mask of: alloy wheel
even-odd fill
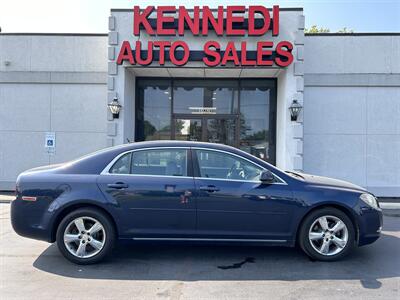
[[[91,217],[84,217],[79,217],[70,222],[65,229],[63,237],[65,246],[70,253],[76,257],[81,258],[89,258],[94,256],[100,252],[103,248],[105,244],[106,238],[106,233],[104,228],[102,224],[97,220]]]
[[[345,247],[347,245],[349,234],[346,224],[339,218],[335,216],[329,215],[319,217],[313,222],[310,228],[308,236],[311,246],[320,254],[326,256],[330,256],[335,255],[341,252]]]

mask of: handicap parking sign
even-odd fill
[[[45,148],[48,154],[54,154],[55,150],[55,132],[47,132],[45,138]]]

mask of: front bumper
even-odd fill
[[[383,217],[382,210],[364,206],[359,207],[359,240],[358,245],[361,246],[373,243],[380,237],[383,224]]]

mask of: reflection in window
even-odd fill
[[[138,80],[137,85],[138,83],[137,94],[138,92],[136,111],[136,141],[159,140],[167,140],[171,138],[171,97],[170,80]]]
[[[174,87],[173,91],[174,101],[173,109],[174,113],[202,114],[201,108],[209,108],[208,113],[223,114],[230,114],[237,113],[238,105],[238,81],[232,80],[176,80],[174,83]]]
[[[146,150],[133,152],[132,163],[132,174],[149,175],[179,176],[187,176],[187,155],[186,150],[182,149],[164,149],[160,150]]]
[[[201,141],[202,139],[202,134],[201,119],[176,119],[175,122],[175,138],[176,140],[197,141]]]
[[[263,80],[245,80],[241,83],[240,98],[240,148],[243,150],[271,163],[275,164],[275,133],[276,127],[275,120],[276,108],[275,81]]]
[[[198,160],[199,164],[200,173],[201,177],[206,178],[224,179],[245,180],[258,180],[261,173],[262,169],[246,160],[229,154],[220,152],[205,150],[196,150]]]
[[[131,165],[131,153],[129,153],[124,155],[115,162],[115,164],[110,168],[109,173],[116,174],[128,174],[130,173]]]
[[[229,119],[207,119],[207,142],[217,143],[221,143],[226,145],[235,146],[236,136],[236,119],[231,118]]]
[[[196,141],[204,141],[227,144],[237,147],[275,165],[276,149],[276,80],[272,79],[175,79],[150,79],[141,78],[136,81],[136,106],[135,141],[154,140],[167,140],[172,139]]]

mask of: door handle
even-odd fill
[[[215,186],[210,185],[208,186],[202,186],[199,188],[201,191],[214,192],[221,190],[219,188]]]
[[[257,200],[261,201],[264,200],[270,200],[272,199],[270,195],[258,195],[257,198]]]
[[[107,184],[108,189],[109,188],[116,189],[121,189],[128,188],[128,184],[121,182],[115,182],[117,183]]]

